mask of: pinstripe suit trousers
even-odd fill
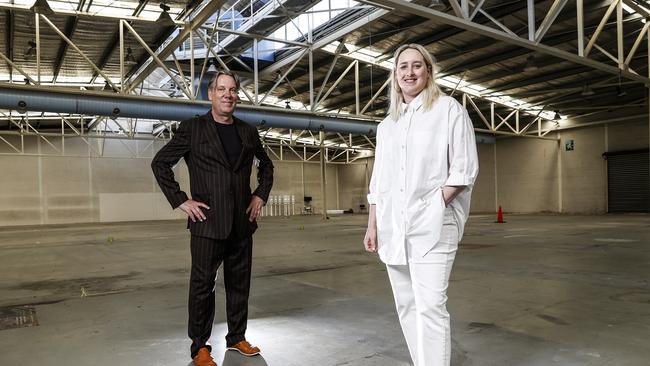
[[[192,265],[190,278],[188,311],[189,313],[188,334],[192,341],[191,350],[192,359],[201,347],[212,348],[206,344],[210,337],[214,320],[215,310],[215,278],[218,269],[222,262],[224,266],[224,279],[226,298],[226,309],[228,328],[226,339],[227,346],[231,346],[244,339],[247,324],[249,295],[252,263],[252,236],[248,235],[243,238],[237,238],[232,234],[226,239],[221,240],[192,235],[190,244]]]

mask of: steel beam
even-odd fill
[[[118,89],[116,85],[111,81],[109,77],[102,73],[101,69],[98,68],[75,44],[49,20],[46,16],[41,14],[40,16],[50,27],[52,29],[70,46],[91,66],[94,70],[105,78],[106,82],[108,82],[113,89]],[[40,78],[39,81],[40,84]]]
[[[612,74],[618,75],[620,73],[622,77],[650,84],[650,78],[646,77],[593,60],[583,57],[574,54],[557,48],[535,43],[528,40],[512,36],[500,31],[463,19],[415,4],[399,0],[373,0],[379,4],[412,14],[420,16],[425,16],[430,19],[475,33],[490,38],[551,56],[566,60],[578,64],[583,65]]]
[[[54,63],[53,74],[53,82],[56,82],[59,73],[65,56],[69,45],[65,40],[62,40],[58,50],[56,58]],[[64,33],[67,38],[71,38],[74,34],[78,23],[78,17],[74,16],[67,20]],[[80,3],[81,6],[83,4],[83,0]]]
[[[636,52],[641,42],[646,36],[647,31],[650,27],[650,22],[646,22],[646,23],[635,41],[629,53],[624,62],[627,67],[629,67],[631,60],[633,59]]]
[[[97,63],[98,66],[101,70],[105,67],[112,54],[121,42],[120,35],[120,27],[118,24],[117,30],[114,31],[111,38],[108,44],[102,49],[104,50]],[[149,0],[141,0],[138,5],[134,11],[133,16],[138,17],[144,9],[147,4],[148,4]],[[94,73],[91,79],[90,83],[93,83],[99,74],[98,73]],[[123,59],[119,61],[123,64]],[[124,73],[122,73],[122,77],[124,77]]]
[[[192,34],[192,30],[200,27],[205,21],[222,7],[226,0],[214,0],[208,2],[206,6],[202,8],[198,14],[192,18],[189,24],[184,27],[176,37],[172,40],[157,54],[158,58],[164,60],[188,38]],[[150,62],[135,78],[130,84],[128,90],[129,92],[136,88],[140,84],[159,66],[155,62]]]
[[[517,37],[517,34],[511,30],[506,26],[495,18],[493,17],[487,12],[482,9],[479,8],[478,12],[488,19],[494,24],[496,25],[500,28],[505,32],[513,36]]]
[[[612,13],[615,9],[617,5],[620,0],[613,0],[611,4],[606,11],[604,15],[596,29],[596,30],[590,39],[584,51],[585,57],[588,56],[604,27]]]
[[[535,35],[535,43],[540,43],[543,38],[546,34],[555,20],[566,4],[569,0],[555,0],[546,16],[542,22]]]
[[[578,54],[580,57],[584,57],[584,7],[583,0],[576,0],[577,25],[578,41]]]
[[[92,13],[88,12],[88,10],[82,11],[65,10],[61,9],[55,9],[54,12],[57,16],[75,16],[89,19],[109,21],[116,21],[121,19],[143,23],[155,23],[155,20],[142,18],[136,16],[116,15],[111,15]],[[32,6],[22,6],[0,3],[0,9],[4,9],[28,14],[32,15],[33,13],[30,8]]]
[[[529,41],[535,41],[536,26],[535,9],[534,0],[527,0],[527,5],[528,37]]]
[[[66,53],[68,48],[68,43],[62,40],[57,53],[53,70],[53,81],[55,82],[57,78],[64,59]],[[77,26],[78,22],[78,16],[72,16],[67,19],[64,33],[67,38],[71,39],[73,36]],[[77,11],[82,11],[85,4],[86,0],[80,0],[77,6]]]
[[[481,10],[483,5],[486,0],[481,0],[474,6],[474,10],[472,12],[469,17],[469,20],[473,20],[476,15]]]
[[[409,41],[409,42],[422,44],[426,45],[434,43],[456,35],[462,33],[464,29],[453,27],[449,27],[433,34],[428,34]],[[505,5],[497,5],[498,8],[494,10],[490,9],[493,18],[499,18],[523,9],[527,6],[520,1],[516,1]],[[383,54],[378,57],[386,55],[392,55],[401,44],[397,44],[390,48]],[[479,24],[486,24],[491,21],[485,16],[484,18],[473,22]],[[427,18],[427,21],[435,23],[435,19]]]
[[[362,27],[373,21],[389,13],[388,11],[383,9],[379,9],[347,25],[325,36],[313,43],[311,49],[313,50],[321,48]],[[260,72],[261,77],[272,75],[278,70],[291,64],[297,58],[301,56],[301,52],[293,52],[288,56],[274,63]]]
[[[327,149],[324,145],[324,135],[323,131],[319,131],[320,149],[320,162],[321,184],[321,193],[323,202],[323,206],[322,217],[324,220],[328,219],[327,211],[326,178]]]

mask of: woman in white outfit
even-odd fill
[[[436,74],[434,61],[424,46],[408,43],[395,51],[395,68],[392,73],[390,113],[378,127],[375,160],[368,196],[370,207],[369,219],[364,245],[367,251],[377,252],[387,267],[399,318],[409,351],[415,366],[449,366],[451,349],[450,318],[446,308],[446,295],[451,269],[469,212],[471,191],[478,173],[478,162],[473,127],[466,110],[453,98],[443,95],[435,82]]]

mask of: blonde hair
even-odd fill
[[[401,53],[407,49],[413,49],[417,51],[421,54],[429,72],[429,76],[427,80],[424,88],[421,92],[423,100],[423,106],[425,110],[430,110],[433,104],[442,93],[436,82],[436,65],[434,60],[430,53],[420,44],[406,44],[401,46],[395,51],[394,58],[395,66],[391,74],[391,84],[390,101],[389,114],[392,119],[396,121],[401,117],[402,111],[401,104],[405,101],[396,75],[398,65],[398,60]]]

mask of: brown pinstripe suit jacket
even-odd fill
[[[261,144],[257,129],[238,119],[233,117],[235,126],[242,141],[242,152],[234,167],[229,162],[210,113],[182,121],[174,136],[156,155],[151,164],[153,172],[162,191],[173,208],[177,207],[188,199],[187,194],[181,190],[174,177],[172,167],[183,157],[189,169],[191,195],[194,200],[206,203],[211,209],[203,209],[207,220],[194,222],[188,219],[188,227],[192,235],[201,236],[216,239],[226,239],[232,231],[240,238],[252,234],[257,228],[257,222],[250,222],[245,212],[253,193],[266,202],[273,184],[273,165]],[[254,156],[259,160],[257,189],[252,193],[250,187],[250,179]]]

